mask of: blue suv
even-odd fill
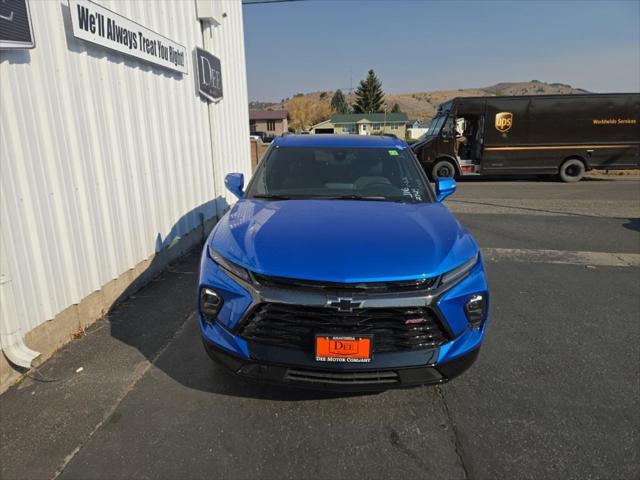
[[[387,136],[289,135],[275,139],[245,191],[243,174],[229,174],[224,183],[239,200],[212,230],[202,254],[198,291],[199,324],[206,352],[241,377],[291,385],[326,389],[375,390],[445,382],[467,369],[475,361],[485,332],[489,300],[487,283],[478,244],[441,202],[455,191],[454,179],[438,178],[434,191],[406,142]]]

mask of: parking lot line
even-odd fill
[[[487,248],[482,250],[484,256],[487,261],[510,261],[528,263],[545,263],[608,267],[640,267],[640,254],[626,253],[595,252],[537,249],[488,248]]]

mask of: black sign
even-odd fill
[[[196,60],[197,64],[196,68],[198,77],[198,90],[200,95],[212,101],[216,101],[222,98],[223,94],[221,68],[220,60],[215,56],[203,49],[196,47]]]
[[[0,49],[29,49],[35,47],[35,41],[33,36],[27,0],[0,0]]]

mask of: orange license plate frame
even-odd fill
[[[372,356],[372,347],[373,339],[371,335],[346,335],[324,334],[317,334],[315,337],[315,360],[319,362],[370,363]]]

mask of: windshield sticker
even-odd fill
[[[403,196],[408,197],[415,201],[419,201],[419,202],[423,201],[423,197],[420,189],[413,185],[408,177],[402,177],[401,180],[402,186],[401,191]]]
[[[388,154],[391,156],[398,156],[399,154],[397,150],[388,150]]]

